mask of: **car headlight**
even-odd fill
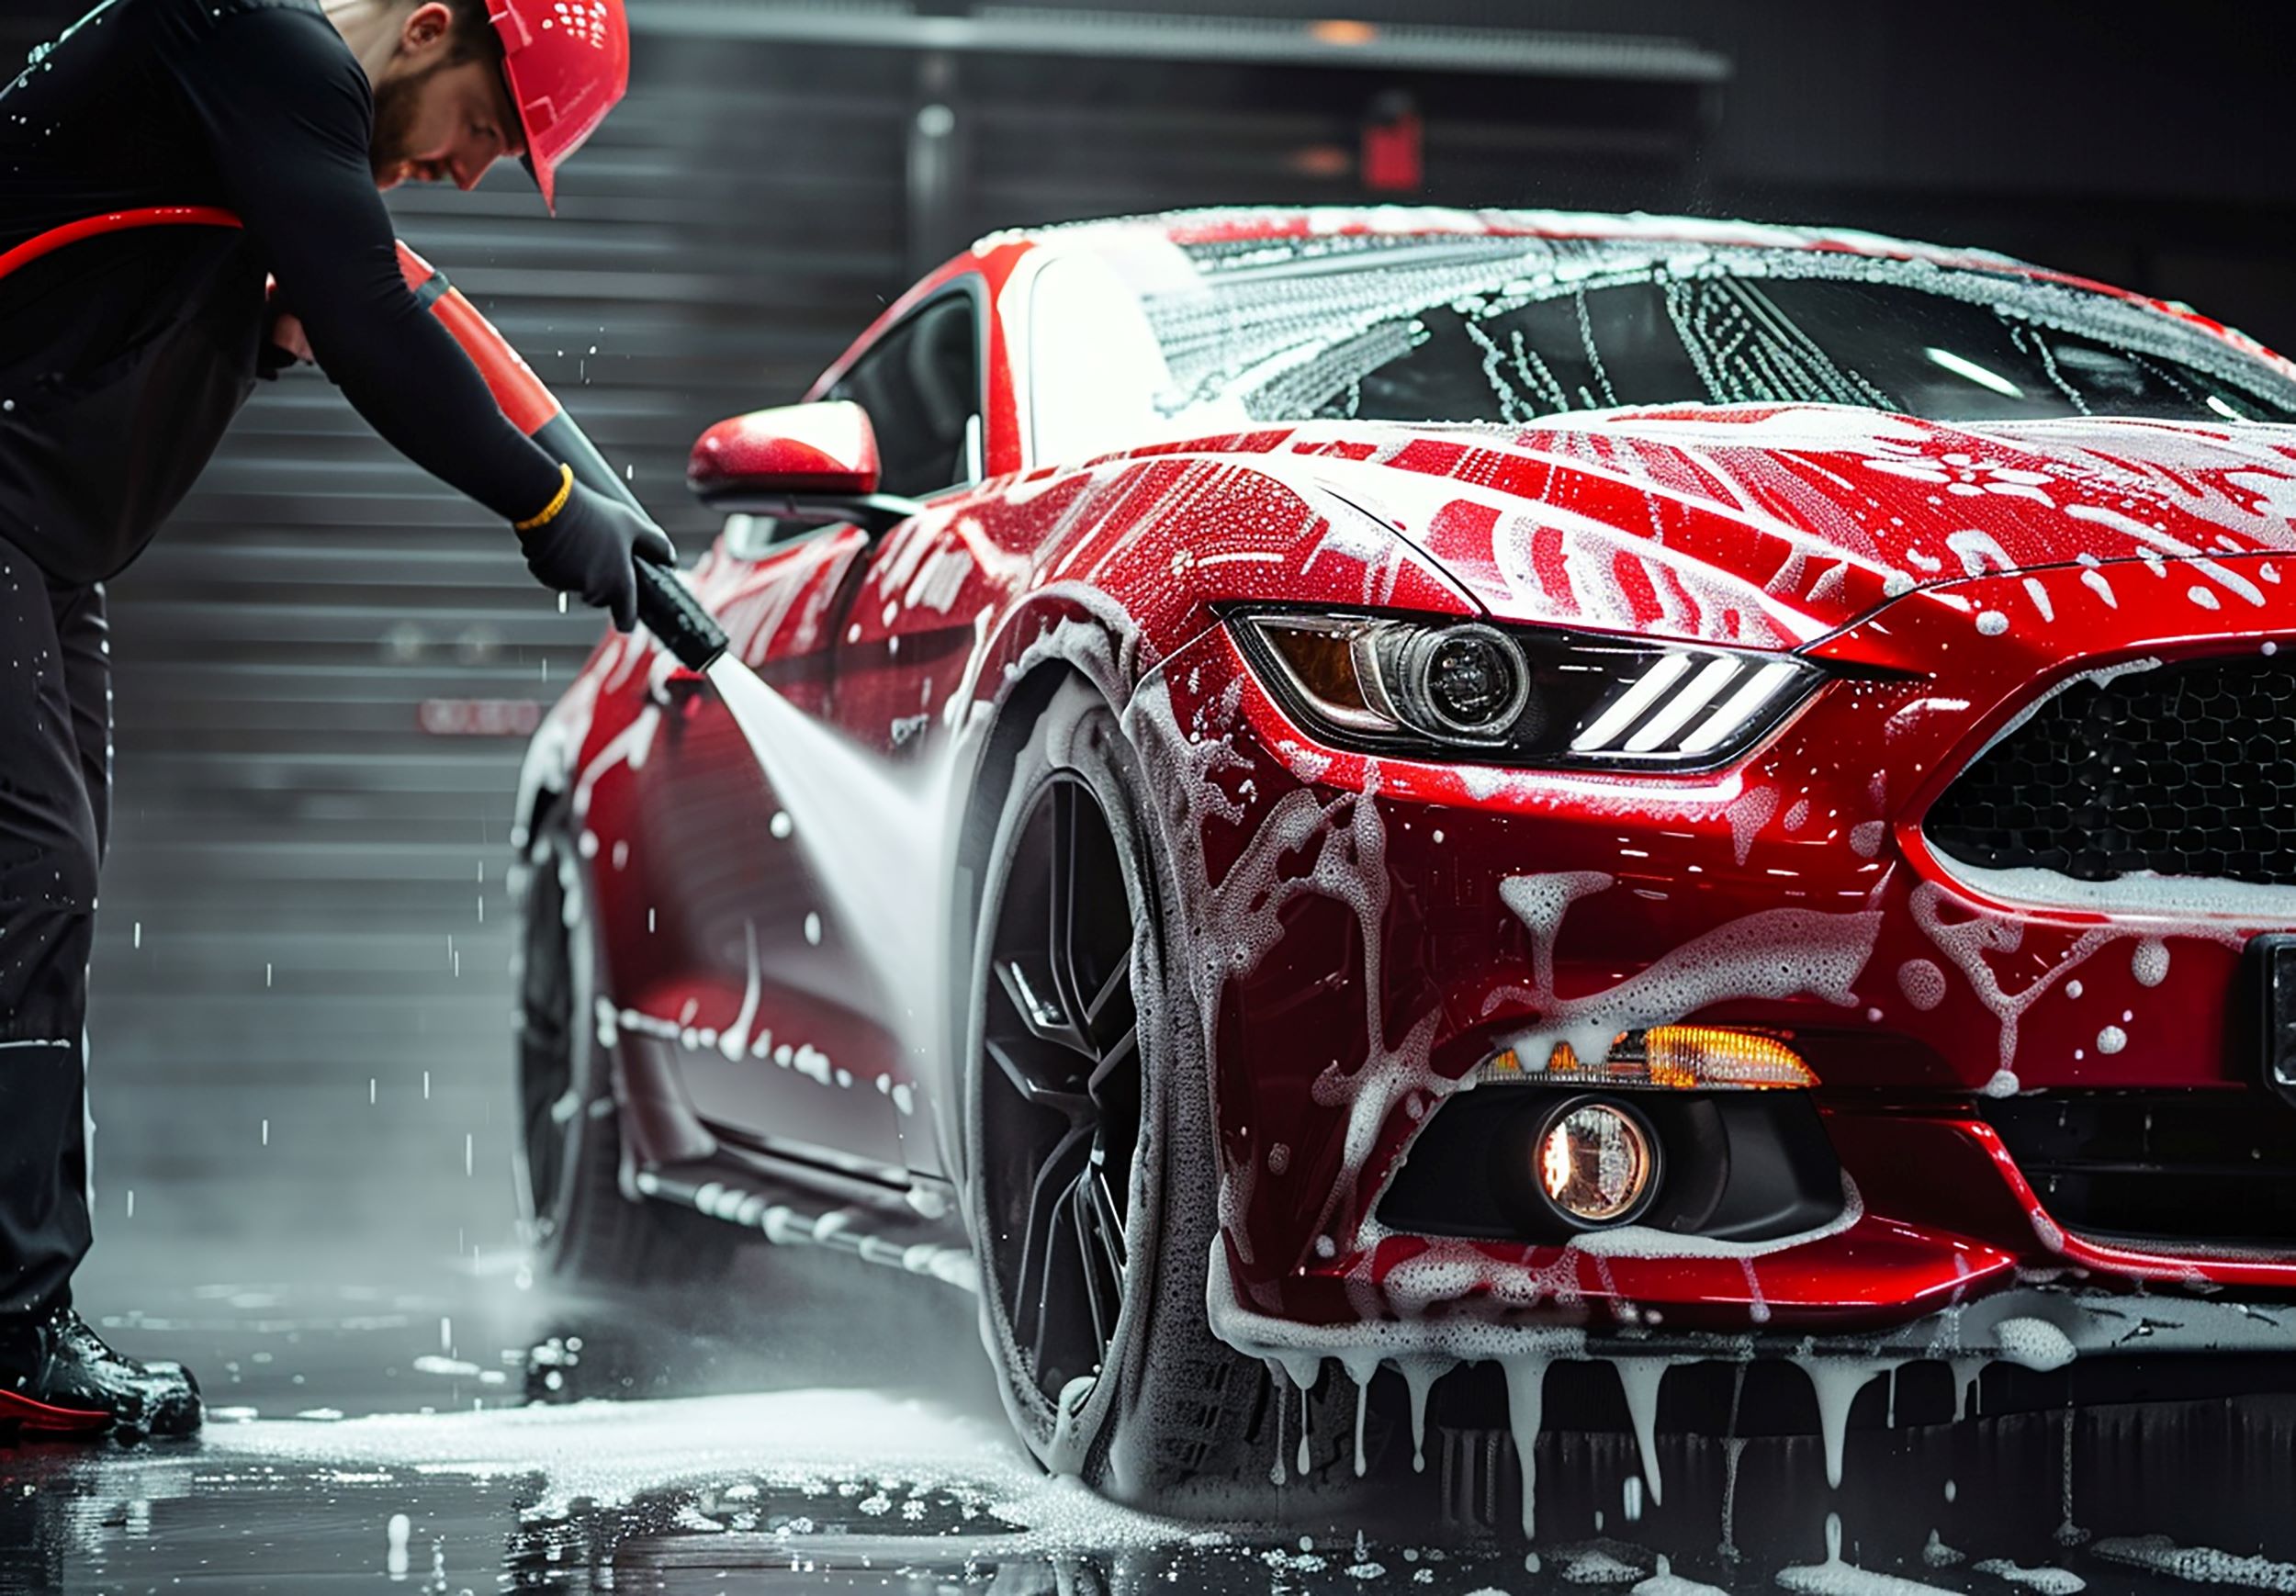
[[[1795,657],[1701,645],[1649,643],[1608,635],[1373,613],[1259,610],[1234,613],[1230,624],[1255,668],[1295,715],[1322,741],[1360,751],[1542,768],[1707,770],[1729,763],[1773,727],[1824,680],[1820,669]]]

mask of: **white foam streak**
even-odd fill
[[[1806,993],[1843,1007],[1853,1006],[1851,987],[1870,956],[1881,924],[1878,911],[1835,914],[1795,908],[1763,910],[1729,921],[1679,945],[1648,966],[1598,991],[1565,997],[1553,990],[1553,951],[1567,905],[1588,891],[1589,871],[1510,878],[1502,884],[1502,896],[1532,933],[1536,1023],[1507,1040],[1527,1067],[1543,1068],[1557,1043],[1568,1043],[1581,1060],[1602,1060],[1619,1033],[1673,1020],[1723,1000],[1748,997],[1781,998]],[[1570,889],[1550,918],[1542,907],[1542,883],[1570,882]]]
[[[2242,1556],[2209,1547],[2178,1545],[2164,1535],[2102,1537],[2090,1549],[2095,1556],[2124,1566],[2141,1568],[2195,1583],[2231,1585],[2271,1592],[2296,1593],[2296,1565],[2273,1561],[2256,1556]]]
[[[2023,1567],[2010,1560],[1995,1558],[1984,1560],[1972,1565],[1974,1571],[1991,1575],[2007,1582],[2037,1592],[2042,1596],[2077,1596],[2087,1588],[2087,1581],[2070,1570],[2052,1566]]]
[[[231,1465],[298,1461],[406,1468],[423,1475],[495,1478],[540,1478],[542,1499],[530,1512],[543,1518],[566,1512],[580,1500],[618,1505],[641,1493],[737,1474],[795,1487],[818,1487],[822,1478],[872,1481],[897,1478],[916,1489],[938,1487],[980,1500],[1000,1518],[1026,1527],[1004,1545],[1013,1550],[1159,1545],[1201,1534],[1200,1527],[1155,1520],[1105,1502],[1071,1480],[1046,1478],[1014,1449],[1002,1422],[963,1415],[934,1404],[865,1391],[818,1388],[632,1403],[597,1401],[464,1413],[388,1415],[325,1423],[267,1421],[210,1425],[202,1441],[202,1455]]]
[[[1798,1596],[1931,1596],[1941,1588],[1896,1576],[1874,1572],[1844,1561],[1840,1555],[1841,1532],[1839,1514],[1829,1514],[1827,1523],[1827,1559],[1823,1564],[1781,1568],[1776,1577],[1776,1584]]]

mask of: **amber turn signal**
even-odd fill
[[[1482,1065],[1478,1078],[1492,1084],[1550,1082],[1557,1085],[1684,1089],[1756,1089],[1806,1088],[1819,1085],[1815,1072],[1781,1037],[1762,1032],[1706,1026],[1671,1025],[1620,1034],[1602,1062],[1581,1061],[1567,1042],[1555,1044],[1542,1067],[1527,1067],[1515,1049],[1502,1050]]]

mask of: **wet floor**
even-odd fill
[[[1536,1545],[1457,1522],[1462,1504],[1513,1510],[1512,1464],[1478,1483],[1469,1447],[1435,1448],[1428,1478],[1340,1523],[1302,1511],[1298,1523],[1210,1530],[1124,1512],[1036,1472],[1007,1441],[974,1337],[968,1298],[937,1282],[863,1276],[839,1258],[762,1253],[707,1294],[573,1300],[533,1284],[510,1252],[400,1266],[377,1284],[374,1260],[315,1253],[228,1282],[202,1281],[194,1253],[139,1259],[130,1307],[121,1266],[90,1272],[82,1298],[128,1351],[183,1358],[204,1377],[211,1427],[197,1444],[0,1452],[0,1590],[298,1592],[401,1585],[427,1591],[1365,1591],[1517,1592],[1646,1585],[1645,1596],[1697,1596],[1683,1582],[1847,1596],[2178,1590],[2200,1582],[2296,1592],[2296,1399],[2265,1396],[2094,1409],[2073,1421],[2050,1411],[1951,1425],[1854,1428],[1841,1489],[1829,1489],[1816,1439],[1660,1437],[1664,1502],[1652,1500],[1625,1436],[1549,1433],[1542,1444]],[[1554,1378],[1609,1378],[1593,1366],[1562,1366]]]

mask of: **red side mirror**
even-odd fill
[[[716,422],[700,436],[689,455],[688,485],[696,495],[716,507],[739,508],[733,500],[821,500],[863,498],[875,494],[881,468],[872,426],[861,406],[846,400],[826,400],[755,411]]]

